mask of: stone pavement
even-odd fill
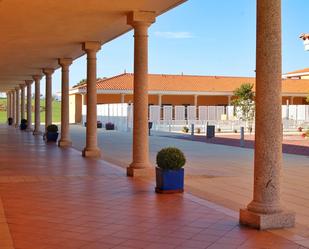
[[[287,239],[267,231],[259,231],[239,226],[234,213],[226,209],[188,194],[160,195],[155,193],[153,184],[139,179],[126,178],[124,170],[101,160],[83,159],[79,152],[73,149],[60,149],[54,144],[45,145],[40,137],[34,137],[29,133],[17,131],[13,128],[0,127],[0,195],[2,203],[0,215],[0,249],[96,249],[113,248],[118,249],[141,248],[159,249],[180,248],[195,248],[226,249],[233,248],[252,249],[265,248],[296,249],[307,248],[299,244],[304,244],[295,236]],[[9,234],[2,233],[8,228]],[[122,156],[120,150],[118,156]]]
[[[202,198],[216,203],[238,212],[239,208],[246,206],[252,199],[253,187],[253,150],[249,149],[190,141],[168,137],[161,137],[167,133],[155,133],[150,138],[150,158],[153,165],[155,165],[155,155],[162,147],[171,146],[176,146],[183,150],[187,158],[186,173],[186,190]],[[297,224],[296,228],[288,230],[290,233],[302,236],[305,240],[309,240],[309,170],[308,157],[289,154],[284,154],[283,159],[282,201],[285,208],[295,211]],[[102,149],[104,159],[121,166],[126,167],[131,160],[131,134],[112,131],[110,133],[99,129],[99,144]],[[80,126],[71,126],[71,132],[73,140],[73,145],[78,149],[83,148],[84,138],[84,128]]]

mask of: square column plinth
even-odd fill
[[[240,209],[240,218],[239,220],[240,224],[252,227],[261,230],[271,229],[284,228],[289,228],[294,226],[295,222],[295,214],[294,212],[284,211],[277,213],[269,214],[265,214],[257,213],[250,211],[247,209]]]
[[[98,148],[92,149],[94,148],[87,149],[89,148],[85,148],[82,152],[82,156],[87,157],[96,158],[100,158],[101,156],[101,150]]]
[[[139,168],[135,168],[130,166],[128,167],[127,168],[127,176],[134,177],[141,177],[154,176],[155,172],[155,168],[153,167]]]

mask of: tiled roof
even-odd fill
[[[294,71],[287,73],[286,74],[286,75],[299,74],[307,74],[305,73],[309,74],[309,68],[305,68],[303,69]]]
[[[149,74],[149,91],[172,92],[233,92],[238,87],[244,83],[255,83],[255,78],[251,77],[237,77],[215,76],[201,76],[179,75],[171,75]],[[134,75],[129,73],[125,73],[113,77],[100,80],[97,83],[97,90],[115,90],[124,91],[133,90],[133,81]],[[309,80],[301,80],[283,79],[283,92],[292,93],[309,93]],[[76,88],[78,88],[85,91],[86,85],[83,85]]]

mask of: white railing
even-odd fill
[[[153,130],[172,131],[178,131],[182,130],[184,126],[190,128],[193,123],[196,129],[198,128],[204,132],[208,123],[210,125],[215,125],[217,130],[226,131],[239,131],[241,126],[248,127],[252,126],[254,131],[254,122],[250,125],[237,119],[234,115],[234,106],[200,106],[197,108],[194,106],[165,106],[161,107],[156,105],[151,105],[149,108],[149,121],[153,123]],[[123,104],[104,104],[102,105],[97,105],[97,111],[98,119],[104,124],[108,122],[111,122],[115,124],[116,129],[125,131],[133,129],[133,105]],[[309,128],[309,105],[282,105],[282,119],[284,130],[296,130],[298,127]],[[82,110],[83,124],[86,120],[86,106],[83,106]]]

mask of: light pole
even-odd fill
[[[305,51],[309,51],[309,33],[306,34],[304,33],[300,35],[300,39],[302,39],[304,43]]]

